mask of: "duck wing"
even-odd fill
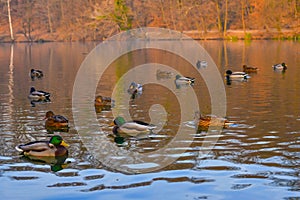
[[[59,115],[55,115],[51,117],[53,118],[52,119],[56,122],[64,123],[68,123],[68,119],[66,117]]]
[[[120,132],[123,133],[124,133],[130,136],[134,136],[134,137],[142,133],[149,133],[150,131],[149,127],[145,125],[140,124],[133,122],[128,122],[119,127]]]
[[[39,141],[34,141],[36,142],[31,142],[26,144],[22,144],[16,147],[17,150],[21,152],[27,152],[31,151],[40,152],[48,150],[54,147],[54,145],[49,145],[49,142]]]
[[[233,72],[232,75],[239,75],[243,76],[247,74],[244,72]]]
[[[133,120],[133,122],[139,124],[137,125],[142,125],[147,126],[148,129],[151,130],[156,128],[156,126],[152,124],[147,123],[139,120]]]
[[[36,96],[41,96],[50,97],[50,93],[43,91],[34,91],[30,93],[31,95]]]

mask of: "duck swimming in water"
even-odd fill
[[[127,91],[131,96],[131,99],[136,99],[136,98],[141,96],[143,91],[143,87],[142,85],[138,83],[132,82],[129,87]]]
[[[248,73],[255,73],[259,70],[258,69],[257,67],[251,66],[243,65],[243,72]]]
[[[198,112],[196,112],[195,117],[195,121],[198,121],[198,130],[206,130],[210,127],[219,127],[226,128],[232,124],[227,119],[220,117],[209,115],[202,115]]]
[[[70,146],[65,142],[64,141],[61,136],[57,135],[51,137],[49,141],[36,141],[23,144],[17,146],[16,149],[18,151],[25,156],[45,157],[53,157],[62,156],[68,154],[68,151],[66,147]]]
[[[35,102],[42,101],[46,101],[44,102],[51,101],[50,98],[50,93],[44,91],[38,90],[40,91],[36,90],[33,86],[32,88],[31,86],[30,91],[28,98],[32,101],[37,101]]]
[[[31,69],[30,74],[30,76],[32,80],[39,79],[43,77],[43,72],[40,70],[35,69]]]
[[[283,63],[276,64],[272,66],[273,69],[279,71],[283,71],[287,69],[287,65],[283,62]]]
[[[154,129],[157,128],[155,127],[157,126],[148,124],[148,123],[137,120],[126,122],[124,118],[119,116],[114,119],[113,124],[115,125],[113,129],[113,133],[117,136],[118,136],[121,134],[125,134],[129,136],[136,137],[140,137],[141,135],[148,134]]]
[[[227,81],[237,80],[238,81],[243,81],[248,79],[249,77],[247,73],[243,72],[232,72],[231,70],[227,70],[225,76]]]
[[[44,119],[46,119],[45,124],[46,129],[52,130],[54,131],[58,130],[57,131],[61,130],[68,129],[68,119],[65,117],[61,115],[56,115],[52,112],[54,111],[47,111]]]
[[[176,76],[175,83],[180,85],[181,84],[188,84],[193,85],[195,81],[195,78],[180,76],[179,74],[177,75]]]

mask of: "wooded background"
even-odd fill
[[[255,31],[259,31],[263,34],[270,32],[275,32],[281,36],[288,32],[293,37],[300,38],[299,28],[300,24],[299,16],[300,8],[300,0],[185,0],[0,0],[0,41],[8,41],[12,40],[21,41],[42,41],[46,40],[57,41],[71,41],[102,40],[115,34],[121,31],[139,27],[160,27],[198,35],[201,39],[213,34],[213,38],[225,38],[234,30],[239,31],[242,35],[244,39],[251,38]]]

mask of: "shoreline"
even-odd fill
[[[279,31],[275,29],[269,30],[245,30],[247,31],[239,30],[228,30],[225,36],[221,33],[217,31],[206,31],[208,32],[195,30],[184,31],[181,33],[195,40],[223,40],[227,41],[250,40],[248,41],[255,40],[291,40],[300,41],[300,31],[298,30],[284,29]],[[58,33],[52,34],[35,34],[33,31],[32,35],[33,41],[28,41],[23,34],[16,34],[13,42],[18,43],[29,43],[33,42],[35,43],[56,42],[96,42],[103,41],[103,39],[95,40],[83,39],[63,40],[57,38],[60,38]],[[2,34],[0,37],[0,43],[11,43],[10,35],[6,34]]]

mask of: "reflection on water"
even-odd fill
[[[201,43],[216,63],[222,76],[228,68],[234,71],[242,71],[242,64],[257,66],[260,71],[251,74],[247,82],[233,82],[226,86],[227,104],[227,119],[234,124],[223,130],[214,148],[209,155],[203,156],[200,151],[208,136],[204,130],[193,134],[193,141],[182,141],[182,143],[192,143],[180,155],[176,155],[176,149],[167,149],[168,156],[179,157],[175,162],[156,172],[133,175],[122,174],[101,163],[88,152],[74,128],[72,114],[72,89],[76,73],[87,53],[95,47],[95,43],[61,43],[0,45],[0,71],[2,75],[0,79],[0,145],[0,182],[1,194],[6,198],[44,199],[55,198],[59,199],[70,195],[77,198],[151,199],[165,197],[177,199],[194,199],[199,198],[222,199],[234,199],[237,195],[245,199],[270,199],[270,192],[279,199],[298,197],[300,185],[299,175],[300,99],[300,44],[295,42],[261,41],[248,44],[241,42],[202,41]],[[156,104],[160,104],[164,109],[161,115],[166,114],[167,121],[161,124],[163,130],[147,139],[140,140],[128,139],[125,144],[119,147],[125,151],[148,153],[164,147],[172,140],[178,130],[181,113],[179,103],[174,94],[160,85],[146,84],[141,96],[129,102],[129,112],[134,119],[150,122],[148,111]],[[211,114],[210,96],[203,80],[183,59],[172,57],[169,53],[152,50],[148,52],[136,52],[122,57],[108,68],[98,85],[96,94],[110,97],[117,80],[128,70],[147,61],[153,63],[158,62],[175,68],[184,75],[197,76],[193,88],[196,92],[202,114]],[[22,159],[13,148],[18,144],[36,140],[43,140],[52,136],[45,128],[44,116],[49,109],[68,118],[70,125],[68,132],[58,132],[70,145],[68,158],[55,162],[40,162]],[[115,145],[110,124],[114,117],[110,109],[96,109],[100,129],[96,134],[101,134]],[[51,102],[39,104],[32,107],[27,97],[31,86],[51,92]],[[149,68],[147,73],[156,75],[158,81],[174,81],[176,74]],[[41,69],[44,73],[44,78],[32,81],[29,74],[31,68]],[[272,65],[284,61],[289,65],[285,73],[273,71]],[[144,163],[144,165],[130,166],[137,168],[149,167],[154,163]],[[186,121],[184,125],[193,128],[192,122]],[[177,92],[185,92],[186,88],[182,87]],[[208,66],[198,68],[204,71]],[[124,86],[125,93],[129,85]],[[180,191],[175,189],[180,187]]]

